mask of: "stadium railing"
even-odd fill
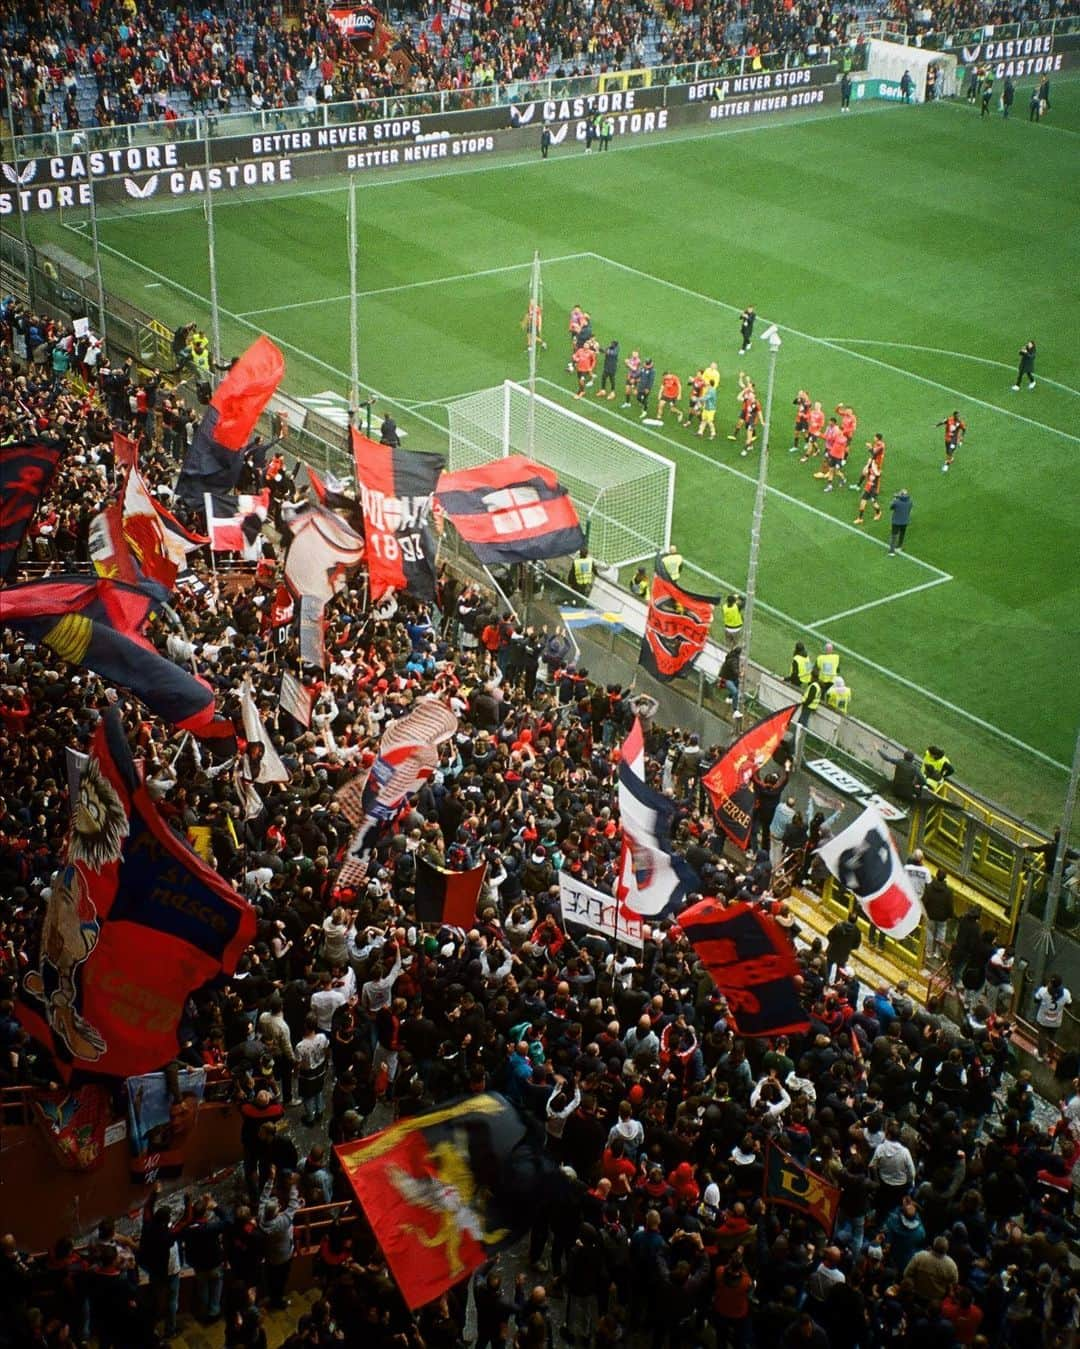
[[[1023,21],[1011,23],[982,25],[973,28],[946,32],[928,32],[917,24],[909,27],[894,21],[883,24],[865,24],[862,29],[869,36],[874,36],[886,41],[914,45],[929,49],[946,51],[961,47],[973,47],[983,42],[992,40],[995,44],[1030,37],[1060,36],[1080,32],[1080,15],[1055,18]]]
[[[865,68],[865,55],[860,44],[844,48],[820,46],[811,54],[782,51],[582,75],[524,81],[318,104],[313,111],[300,106],[241,111],[225,114],[201,113],[167,122],[159,118],[104,127],[82,127],[75,131],[57,130],[15,137],[16,160],[107,150],[150,142],[211,140],[254,133],[274,134],[328,128],[358,121],[389,120],[540,101],[556,101],[643,87],[659,88],[841,61],[853,71]],[[9,128],[0,118],[0,143],[10,144]]]

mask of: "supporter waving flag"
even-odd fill
[[[586,541],[572,500],[552,470],[517,454],[474,468],[441,475],[438,485],[438,502],[483,565],[500,565],[576,554]]]
[[[791,719],[798,707],[796,703],[763,719],[747,730],[727,751],[718,763],[703,776],[702,783],[708,794],[718,822],[735,845],[745,850],[750,844],[754,803],[753,774],[770,759],[783,739]]]
[[[801,1004],[795,979],[798,969],[793,944],[770,917],[742,902],[725,906],[711,897],[695,904],[678,915],[678,925],[728,1003],[740,1036],[762,1036],[805,1032],[810,1026]]]
[[[255,936],[255,911],[169,828],[160,815],[132,759],[118,712],[109,708],[99,724],[80,780],[63,864],[52,880],[35,963],[19,980],[20,1021],[51,1052],[65,1081],[78,1070],[122,1078],[160,1068],[177,1056],[177,1031],[187,996],[217,975],[233,973],[240,956]]]
[[[817,849],[818,855],[844,888],[854,894],[867,918],[881,930],[897,940],[902,940],[917,927],[923,915],[923,909],[901,860],[885,820],[875,808],[868,807],[849,826]]]
[[[390,591],[405,592],[423,600],[435,600],[435,546],[430,521],[433,498],[443,461],[440,455],[408,451],[376,443],[353,428],[351,435],[356,474],[362,504],[371,601],[375,603]]]
[[[298,596],[307,595],[326,603],[344,588],[348,570],[358,565],[363,559],[365,551],[364,539],[341,516],[321,505],[307,503],[297,509],[287,521],[291,539],[286,557],[285,576],[291,591]]]
[[[215,391],[185,457],[177,485],[177,495],[193,509],[201,508],[205,492],[228,493],[236,489],[243,465],[243,451],[248,444],[260,415],[283,377],[284,359],[279,349],[266,336],[260,336],[232,366]]]
[[[142,632],[158,599],[141,587],[104,579],[93,581],[83,576],[58,576],[15,586],[4,591],[0,622],[45,645],[66,661],[88,668],[110,683],[130,689],[150,710],[181,729],[205,739],[231,741],[235,733],[231,722],[215,716],[214,695],[208,684],[161,655]]]
[[[640,719],[636,720],[623,746],[619,771],[619,806],[622,829],[622,840],[616,895],[624,909],[634,914],[654,918],[675,909],[699,883],[693,868],[674,850],[671,839],[671,827],[675,811],[673,803],[646,783],[644,767],[644,740]]]

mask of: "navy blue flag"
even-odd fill
[[[48,488],[60,458],[66,446],[66,441],[24,441],[0,447],[0,581],[5,580],[14,566],[19,549],[41,500]]]
[[[795,978],[798,968],[793,945],[773,919],[744,903],[724,905],[710,897],[681,912],[677,923],[727,1001],[740,1036],[766,1036],[806,1032],[810,1025],[801,1003]]]

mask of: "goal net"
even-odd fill
[[[510,380],[502,385],[466,395],[449,403],[449,466],[452,471],[481,465],[497,458],[521,453],[554,470],[571,497],[588,534],[590,551],[601,562],[615,568],[650,558],[670,543],[676,467],[672,461],[540,395],[533,399],[528,389]]]

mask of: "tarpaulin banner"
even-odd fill
[[[563,869],[559,874],[560,905],[564,923],[578,925],[639,950],[643,949],[643,927],[641,919],[623,909],[616,898],[570,876]]]
[[[662,682],[668,682],[692,668],[709,637],[716,605],[721,596],[696,594],[679,585],[671,576],[665,555],[657,555],[645,625],[638,661],[648,673]]]

